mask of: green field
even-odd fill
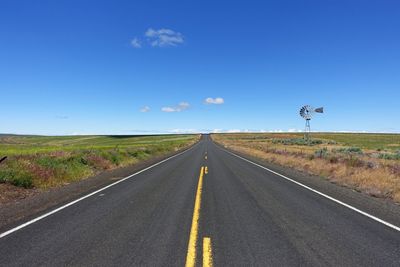
[[[181,135],[139,136],[62,136],[58,137],[36,136],[12,136],[6,135],[4,136],[0,136],[0,153],[8,156],[17,155],[24,155],[60,151],[70,151],[86,149],[103,150],[118,148],[131,148],[147,146],[167,146],[173,144],[178,145],[194,139],[194,135]]]
[[[176,151],[188,146],[198,140],[199,135],[169,135],[147,136],[63,136],[57,137],[0,135],[0,157],[7,156],[7,160],[0,164],[0,183],[9,183],[18,186],[28,188],[34,187],[45,188],[60,185],[85,178],[101,171],[128,165],[157,156]]]

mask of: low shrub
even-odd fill
[[[360,159],[357,157],[350,156],[350,157],[344,159],[344,164],[345,162],[346,166],[351,167],[363,167],[364,165],[364,161]]]
[[[26,174],[22,175],[24,176],[16,177],[15,177],[9,182],[15,186],[27,188],[33,188],[34,186],[33,180],[32,177]]]
[[[343,148],[335,149],[334,152],[349,154],[363,154],[363,152],[361,148],[357,147],[345,147]]]
[[[314,155],[318,158],[327,158],[327,157],[329,153],[327,148],[321,148],[323,149],[319,149],[314,152]]]
[[[379,167],[379,164],[376,163],[372,161],[368,161],[367,163],[366,161],[366,167],[370,169],[375,169]]]
[[[291,145],[311,145],[322,144],[322,141],[317,139],[305,140],[307,139],[301,138],[274,138],[273,140],[272,138],[272,143],[276,144]]]
[[[382,159],[391,160],[400,160],[400,151],[395,152],[397,153],[382,153],[378,155],[378,158]]]
[[[97,154],[92,153],[90,154],[85,156],[85,161],[87,164],[88,165],[94,168],[99,170],[103,170],[110,169],[112,165],[111,162]]]
[[[112,151],[106,150],[108,151],[102,151],[100,155],[103,158],[107,160],[112,164],[118,166],[123,162],[122,157],[119,153],[119,152],[111,150]]]
[[[330,156],[328,159],[331,164],[334,164],[339,163],[339,158],[335,156]]]
[[[5,169],[1,169],[0,172],[0,183],[9,183],[16,186],[27,188],[32,188],[33,186],[33,180],[32,176],[28,173],[27,173],[20,169],[13,169],[7,168]]]

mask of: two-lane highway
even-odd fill
[[[296,265],[325,266],[400,266],[400,232],[394,228],[377,221],[227,152],[212,142],[209,136],[204,136],[199,143],[187,151],[107,188],[60,209],[12,230],[0,238],[0,266],[202,266],[291,266]]]

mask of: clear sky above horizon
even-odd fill
[[[400,1],[339,0],[209,1],[97,1],[77,0],[40,1],[0,0],[0,82],[1,104],[0,133],[39,134],[119,134],[246,130],[255,131],[295,131],[304,129],[304,121],[298,114],[300,107],[306,104],[325,107],[326,114],[315,116],[311,124],[313,131],[332,131],[400,132]]]

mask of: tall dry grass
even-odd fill
[[[346,148],[337,148],[341,145],[329,145],[323,144],[311,147],[291,146],[279,144],[262,140],[248,140],[240,139],[240,135],[235,138],[229,137],[222,135],[212,135],[213,140],[232,150],[256,157],[269,162],[296,169],[307,173],[324,177],[335,183],[352,188],[376,197],[391,198],[396,202],[400,203],[400,162],[397,160],[387,160],[374,156],[373,150],[366,153],[344,152]]]

